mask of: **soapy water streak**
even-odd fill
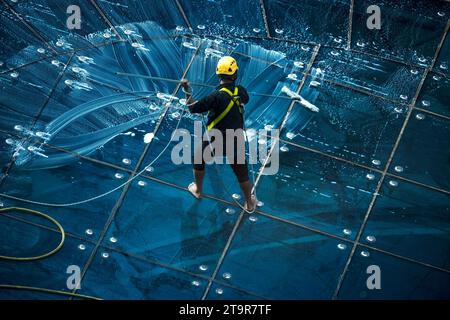
[[[169,61],[180,61],[192,55],[194,44],[185,41],[180,44],[178,39],[167,37],[163,44],[152,46],[147,50],[140,50],[148,43],[141,43],[126,50],[111,50],[107,48],[92,56],[87,53],[77,56],[76,64],[69,69],[74,79],[67,79],[59,86],[81,102],[59,114],[46,124],[40,121],[37,129],[31,130],[24,124],[16,123],[14,129],[23,139],[8,138],[6,143],[11,146],[15,159],[16,166],[28,169],[37,169],[63,166],[75,160],[72,154],[62,152],[49,154],[45,149],[44,143],[68,150],[85,156],[100,148],[119,135],[133,128],[156,120],[160,117],[161,109],[169,103],[174,107],[185,108],[182,100],[167,93],[170,87],[160,75],[166,75],[173,72],[163,63],[155,63],[152,67],[160,66],[161,70],[148,68],[146,61],[154,60],[164,54]],[[284,70],[275,63],[286,58],[282,53],[268,50],[253,44],[237,44],[245,49],[244,54],[256,57],[239,67],[242,75],[241,83],[250,91],[254,91],[255,96],[246,108],[246,127],[259,129],[279,119],[284,110],[277,107],[277,97],[284,98],[289,97],[298,101],[300,105],[314,112],[320,111],[313,103],[315,97],[310,95],[306,98],[295,94],[289,87],[294,88],[296,80],[286,75],[301,71],[293,64],[290,70]],[[196,59],[188,75],[193,81],[208,84],[197,92],[198,96],[203,96],[209,93],[217,80],[212,77],[218,58],[228,49],[221,46],[218,41],[202,39],[205,49],[201,59]],[[113,60],[122,67],[126,63],[128,71],[134,71],[133,74],[154,75],[162,79],[154,81],[129,77],[122,79],[113,73],[105,70]],[[165,31],[154,23],[139,23],[138,29],[133,23],[125,28],[134,30],[128,35],[136,38],[140,31],[155,34],[157,30],[163,37]],[[130,92],[116,93],[94,84],[90,79],[105,81],[113,86]],[[99,91],[103,96],[83,100],[91,92]],[[320,78],[314,75],[312,84],[320,84]],[[312,113],[298,123],[306,124]],[[124,88],[124,81],[128,86],[132,89]],[[53,60],[52,66],[59,67]],[[136,57],[141,61],[135,62]],[[274,61],[268,65],[267,61]],[[171,77],[176,78],[178,74]]]

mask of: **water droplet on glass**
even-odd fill
[[[309,51],[310,49],[310,47],[305,45],[301,45],[301,49],[304,51]]]
[[[340,243],[337,245],[338,249],[343,250],[345,250],[347,247],[347,245],[342,243]]]
[[[407,100],[408,98],[408,96],[406,95],[400,95],[400,98],[403,100]]]
[[[293,139],[295,136],[296,135],[292,132],[288,132],[287,134],[286,132],[286,137],[289,139]]]
[[[205,265],[200,265],[199,268],[200,271],[207,271],[208,269],[209,268]]]
[[[258,200],[257,202],[257,206],[260,207],[264,206],[264,202]]]
[[[284,32],[284,30],[282,29],[275,29],[275,32],[278,34],[283,34]]]
[[[111,37],[111,34],[107,33],[103,33],[103,37],[107,39]]]
[[[389,185],[393,187],[397,187],[398,186],[398,182],[394,180],[390,180],[389,183]]]
[[[361,251],[361,254],[360,252],[361,256],[365,257],[369,257],[370,255],[371,254],[367,251]]]
[[[230,279],[232,276],[230,273],[226,272],[223,274],[223,278],[226,279]]]
[[[435,75],[431,78],[433,78],[433,80],[438,81],[442,79],[438,76],[436,75]]]
[[[126,158],[124,158],[123,160],[122,158],[122,163],[126,165],[130,165],[131,164],[131,160]]]
[[[14,143],[14,140],[10,138],[8,138],[5,140],[6,144],[11,145]]]
[[[215,292],[220,295],[224,294],[223,293],[223,289],[219,288],[217,288]]]
[[[249,221],[254,222],[256,222],[258,220],[256,216],[250,216],[249,219]]]
[[[341,43],[342,41],[342,39],[338,38],[334,38],[333,41],[337,43]]]
[[[437,11],[439,12],[437,14],[441,17],[445,16],[445,12],[441,11]]]
[[[300,61],[295,61],[294,64],[295,67],[302,68],[304,67],[304,63]]]
[[[59,39],[56,43],[56,46],[61,47],[64,45],[64,42],[60,40]]]
[[[381,163],[381,161],[376,159],[373,159],[372,162],[373,165],[379,166]]]
[[[195,280],[191,282],[192,285],[197,287],[200,286],[200,282]]]
[[[93,235],[93,230],[92,229],[88,229],[84,232],[88,235]]]
[[[116,173],[115,176],[115,178],[120,179],[121,179],[125,176],[121,173]]]
[[[283,152],[288,152],[289,150],[289,148],[285,145],[281,147],[280,146],[280,150]]]
[[[103,252],[102,255],[102,257],[106,259],[107,257],[108,259],[109,255],[107,252]]]
[[[262,32],[261,31],[261,29],[257,28],[253,28],[253,32],[258,33]]]
[[[418,74],[418,70],[412,69],[410,70],[411,74],[416,75]]]
[[[394,171],[401,173],[399,172],[403,172],[403,167],[401,166],[395,166],[394,170],[396,170]]]
[[[419,62],[423,63],[427,61],[426,58],[422,57],[420,57],[419,59],[418,57]]]
[[[19,74],[20,73],[14,72],[13,72],[9,75],[13,78],[18,78]]]
[[[366,44],[362,41],[357,41],[357,43],[356,43],[358,47],[364,47],[365,45]]]
[[[129,35],[133,33],[133,31],[128,29],[125,29],[124,32],[126,35]]]
[[[117,238],[113,237],[109,237],[111,238],[109,239],[111,243],[116,243],[117,242]]]
[[[402,113],[403,112],[403,108],[399,107],[395,107],[394,110],[396,113]]]
[[[369,172],[366,176],[367,179],[370,180],[374,180],[375,179],[375,175],[370,173]]]
[[[351,235],[352,233],[353,232],[349,229],[343,229],[343,233],[346,235]]]
[[[45,53],[45,49],[43,48],[38,48],[37,51],[38,52],[42,54]]]
[[[197,28],[200,30],[204,30],[206,28],[205,25],[197,25]]]
[[[367,241],[372,243],[376,241],[376,240],[375,236],[370,235],[366,237],[366,239]]]
[[[446,70],[448,69],[448,65],[445,63],[441,63],[439,67],[441,68],[439,69]]]
[[[334,56],[338,56],[339,54],[339,52],[333,50],[333,51],[330,52],[330,54]]]
[[[236,193],[235,193],[233,194],[232,195],[233,199],[237,200],[241,199],[241,195]]]
[[[228,214],[230,214],[230,215],[235,213],[235,210],[231,208],[228,208],[224,211]]]
[[[68,79],[64,81],[65,84],[69,86],[71,86],[73,83],[73,81]]]
[[[147,166],[149,167],[146,167],[145,171],[148,172],[154,172],[154,168],[151,166]]]
[[[146,186],[147,183],[144,181],[140,180],[139,182],[138,180],[138,185],[142,187]]]
[[[422,106],[428,107],[428,105],[429,107],[431,103],[429,102],[431,101],[426,100],[422,100],[421,102]]]
[[[79,250],[83,250],[82,251],[86,249],[85,245],[81,244],[78,246]]]
[[[416,115],[416,119],[421,120],[425,119],[425,115],[420,113],[419,113]]]
[[[51,63],[52,65],[59,66],[60,62],[57,60],[52,60]]]

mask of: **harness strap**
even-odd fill
[[[210,130],[215,126],[229,113],[231,109],[235,104],[239,107],[239,110],[242,114],[242,108],[238,98],[238,87],[234,87],[234,93],[232,93],[229,89],[225,88],[222,88],[218,91],[222,91],[225,92],[232,97],[229,103],[225,109],[207,126],[208,130]]]

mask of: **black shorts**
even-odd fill
[[[223,153],[227,158],[230,165],[240,184],[241,183],[249,181],[248,168],[245,156],[245,141],[243,135],[238,135],[234,139],[233,148],[233,153],[229,154],[226,147],[227,143],[227,139],[225,134],[223,134]],[[192,163],[195,170],[201,171],[205,170],[204,150],[210,146],[211,142],[214,142],[214,135],[210,141],[202,141],[202,144],[195,151]],[[199,159],[202,161],[196,161],[199,163],[196,163],[195,159]],[[212,153],[212,148],[210,148],[210,149]]]

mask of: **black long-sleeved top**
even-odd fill
[[[223,110],[225,110],[231,100],[231,96],[226,92],[219,90],[225,87],[233,93],[236,86],[234,83],[226,83],[218,86],[216,91],[201,99],[195,103],[190,105],[189,109],[191,113],[198,113],[209,112],[207,125],[208,125],[221,114]],[[219,130],[232,129],[242,129],[244,125],[243,120],[243,115],[239,112],[239,107],[235,104],[228,113],[214,128]],[[239,101],[241,105],[248,103],[249,97],[245,88],[241,86],[237,86],[238,90]]]

